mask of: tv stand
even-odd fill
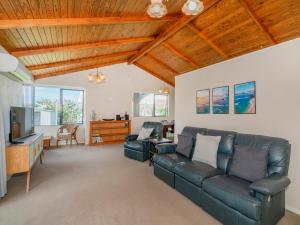
[[[36,134],[29,137],[22,139],[23,143],[15,144],[11,144],[6,146],[6,167],[7,175],[11,175],[19,173],[27,173],[26,184],[26,192],[29,192],[30,186],[31,171],[35,163],[39,159],[40,163],[42,164],[44,154],[43,153],[43,134]]]

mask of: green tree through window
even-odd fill
[[[72,123],[76,123],[80,124],[83,123],[83,95],[85,93],[81,90],[74,90],[57,88],[49,87],[35,87],[35,125],[56,125]]]

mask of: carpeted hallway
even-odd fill
[[[106,145],[101,147],[94,148],[82,146],[75,146],[71,148],[63,148],[46,152],[44,165],[36,165],[32,173],[31,191],[27,194],[24,189],[24,176],[13,177],[8,184],[8,195],[0,201],[0,225],[145,225],[215,225],[220,224],[192,202],[165,184],[153,175],[153,167],[149,167],[148,162],[142,163],[124,157],[122,145]],[[300,218],[294,214],[287,212],[287,216],[281,221],[279,225],[293,225],[300,224]]]

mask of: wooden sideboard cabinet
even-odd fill
[[[27,173],[26,186],[26,192],[28,192],[30,187],[30,182],[31,170],[37,160],[39,159],[41,164],[43,159],[43,134],[37,134],[23,139],[24,143],[20,144],[11,144],[6,146],[6,170],[8,176],[19,173]]]
[[[122,142],[125,141],[126,137],[131,134],[131,121],[129,120],[115,120],[113,121],[90,121],[89,143],[90,146],[93,146],[101,144],[112,143]]]

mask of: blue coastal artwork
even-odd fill
[[[201,90],[197,91],[196,96],[196,110],[197,114],[209,114],[210,112],[210,90],[208,89],[204,90]]]
[[[229,86],[226,86],[222,87],[218,87],[213,89],[212,92],[212,105],[213,113],[216,114],[228,114],[229,112]]]
[[[234,87],[235,91],[234,92],[234,105],[235,113],[238,114],[255,114],[256,112],[256,85],[255,80],[251,82],[236,84]]]

